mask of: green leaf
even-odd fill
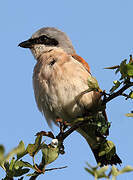
[[[30,169],[26,168],[21,169],[20,167],[19,169],[14,172],[14,177],[18,177],[23,175],[29,172]]]
[[[42,136],[40,135],[36,137],[35,142],[34,144],[30,144],[26,147],[28,148],[26,149],[30,156],[34,157],[34,156],[41,148],[41,144]]]
[[[44,165],[47,165],[51,163],[57,159],[59,155],[59,147],[54,148],[54,147],[50,145],[52,144],[49,145],[43,144],[41,150],[42,150],[43,158],[42,156],[42,161]]]
[[[29,172],[30,169],[28,168],[22,168],[25,167],[29,167],[33,169],[34,170],[36,169],[32,167],[34,166],[31,165],[27,162],[19,161],[15,161],[15,158],[13,157],[9,165],[7,166],[6,171],[7,175],[10,177],[18,177],[23,175]]]
[[[22,141],[21,141],[18,146],[8,153],[5,158],[4,161],[8,161],[9,159],[15,155],[20,154],[23,152],[23,147],[22,143],[23,145]]]
[[[17,160],[21,158],[28,153],[25,148],[24,142],[22,140],[19,144],[19,149],[20,147],[21,151],[17,153]]]
[[[99,169],[98,170],[99,166],[93,167],[89,164],[87,162],[87,166],[90,168],[85,168],[86,171],[96,178],[98,178],[99,179],[104,177],[107,178],[107,175],[104,173],[108,170],[108,166],[105,166]]]
[[[133,171],[133,167],[129,166],[124,167],[121,171],[120,169],[119,174],[123,174],[124,173]]]
[[[126,117],[133,117],[133,113],[128,113],[124,115],[128,116]]]
[[[4,157],[5,149],[3,145],[0,145],[0,166],[5,170],[6,170],[4,166]]]
[[[129,77],[127,78],[133,77],[133,63],[130,63],[126,64],[126,61],[128,60],[125,60],[121,62],[120,67],[120,73],[122,74],[122,78]]]
[[[128,77],[128,78],[133,77],[133,65],[132,61],[127,64],[126,62],[128,61],[126,59],[122,61],[119,67],[119,65],[118,65],[110,67],[104,68],[105,69],[116,69],[115,75],[116,74],[117,74],[120,70],[121,76],[122,74],[121,79]]]
[[[92,77],[88,79],[88,83],[89,89],[95,90],[99,90],[100,89],[99,86],[98,82],[95,77],[90,76]]]
[[[108,169],[110,167],[107,166],[105,166],[96,171],[97,173],[97,177],[99,178],[103,178],[103,177],[107,178],[107,175],[105,173]]]
[[[126,62],[127,60],[126,59],[122,61],[120,65],[120,72],[122,76],[122,78],[125,78],[127,75],[127,71]]]
[[[99,167],[99,165],[92,167],[94,166],[91,166],[88,162],[86,163],[88,167],[94,171],[98,169]]]
[[[133,63],[128,63],[127,66],[127,74],[129,77],[133,77]]]
[[[37,176],[38,175],[35,171],[34,173],[28,174],[25,176]]]
[[[93,176],[94,176],[94,172],[91,170],[87,168],[84,169]]]
[[[113,86],[110,90],[111,94],[112,93],[118,88],[120,88],[118,87],[122,84],[120,82],[116,80],[117,81],[113,81],[113,82],[115,86]]]
[[[14,156],[11,160],[9,168],[10,171],[12,171],[14,166],[15,160]]]
[[[112,175],[114,176],[118,176],[119,174],[119,170],[114,166],[112,166]]]
[[[34,169],[32,170],[37,170],[28,162],[27,162],[20,160],[21,161],[16,161],[14,168],[17,169],[21,167],[26,167]]]
[[[78,102],[83,95],[89,92],[93,91],[97,91],[101,92],[103,91],[99,88],[98,81],[97,82],[96,78],[91,76],[91,77],[88,78],[88,87],[90,88],[80,93],[75,99],[75,101],[77,101]]]
[[[132,90],[129,94],[129,98],[133,99],[133,92]]]
[[[5,149],[3,145],[0,145],[0,160],[2,156],[2,158],[3,158],[5,151]]]

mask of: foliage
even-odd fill
[[[113,85],[114,84],[110,90],[110,93],[113,94],[113,93],[117,95],[118,96],[120,95],[126,97],[126,101],[128,99],[133,99],[133,89],[131,88],[133,85],[133,62],[132,55],[130,55],[130,59],[128,63],[127,64],[127,59],[123,60],[120,64],[120,65],[110,67],[104,68],[107,69],[111,69],[116,70],[115,73],[120,73],[120,79],[118,80],[113,81]],[[115,93],[121,86],[123,87],[119,90],[121,91],[117,91],[117,93]],[[127,90],[128,88],[128,93],[123,92],[126,90]]]
[[[6,173],[6,177],[2,180],[9,180],[12,178],[16,177],[20,177],[26,174],[28,176],[38,176],[46,171],[57,169],[59,169],[61,168],[45,169],[46,165],[50,164],[51,163],[56,160],[59,154],[59,148],[58,144],[54,144],[52,139],[52,143],[48,145],[43,142],[42,144],[41,140],[42,142],[42,135],[38,135],[35,140],[35,143],[33,144],[29,144],[26,149],[22,140],[19,144],[19,145],[6,155],[5,154],[4,146],[2,145],[0,145],[0,165],[4,170]],[[35,155],[41,150],[42,152],[42,156],[41,169],[39,169],[39,167],[36,163],[35,165],[34,159]],[[28,162],[22,160],[21,158],[22,158],[27,154],[31,156],[33,160],[33,164],[31,164]],[[34,173],[28,174],[27,174],[30,170],[34,170]],[[64,168],[66,167],[61,167]]]
[[[105,179],[106,178],[108,180],[111,178],[113,179],[111,180],[116,180],[117,176],[118,176],[125,173],[130,172],[132,172],[133,171],[133,167],[129,166],[125,166],[123,169],[119,170],[114,166],[112,166],[109,170],[109,166],[105,166],[101,168],[98,167],[100,166],[93,167],[89,164],[87,162],[87,167],[85,169],[87,172],[93,176],[95,180],[103,178]]]

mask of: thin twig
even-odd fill
[[[67,168],[69,166],[65,166],[63,167],[55,168],[45,169],[45,171],[49,171],[61,169]]]
[[[49,171],[61,169],[67,168],[67,166],[63,166],[65,167],[61,167],[55,168],[45,169],[45,171]],[[30,179],[28,180],[36,180],[37,177],[41,174],[43,173],[37,173],[37,175],[30,177]],[[41,166],[42,166],[42,165],[41,164]]]
[[[124,94],[122,93],[130,87],[133,86],[133,82],[128,83],[130,84],[125,84],[122,88],[110,95],[109,96],[109,97],[104,98],[102,104],[102,105],[106,105],[108,102],[117,97]]]
[[[41,173],[39,173],[35,171],[34,173],[36,173],[36,175],[29,178],[31,179],[28,180],[36,180],[37,178]],[[43,170],[44,166],[42,162],[41,162],[39,166],[38,165],[38,169]]]

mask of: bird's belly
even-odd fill
[[[80,82],[76,82],[75,78],[69,78],[67,79],[65,75],[65,79],[61,78],[58,81],[54,81],[54,79],[50,78],[50,80],[46,82],[45,83],[46,88],[42,90],[41,98],[40,102],[41,101],[43,111],[46,117],[54,120],[57,118],[63,118],[63,119],[68,121],[72,119],[77,117],[81,117],[85,112],[88,108],[88,110],[92,103],[92,92],[86,93],[88,94],[83,95],[85,100],[82,101],[84,102],[79,102],[78,100],[78,96],[84,91],[88,89],[88,86]],[[47,113],[48,115],[48,116],[46,115]],[[56,79],[58,78],[57,76]],[[82,97],[81,100],[83,99]]]

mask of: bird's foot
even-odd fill
[[[62,118],[58,118],[57,117],[56,122],[58,122],[60,127],[60,132],[63,133],[64,133],[64,131],[68,126],[68,124],[65,120],[64,122]]]

